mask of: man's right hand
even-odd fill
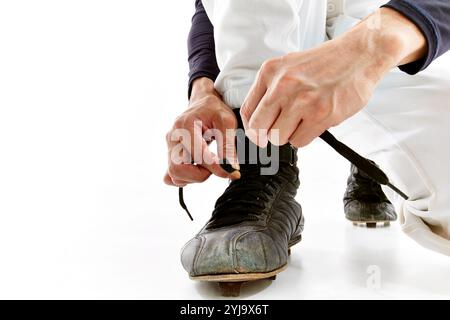
[[[215,91],[213,82],[206,78],[199,78],[194,83],[189,108],[177,118],[171,130],[167,133],[166,138],[168,149],[168,169],[164,178],[166,184],[180,187],[192,183],[203,182],[212,174],[223,178],[236,179],[240,178],[238,170],[231,174],[222,169],[219,163],[219,159],[226,159],[235,169],[239,169],[236,153],[234,134],[237,127],[237,121],[233,112],[222,100],[219,94]],[[217,142],[217,155],[209,150],[208,145],[209,139],[205,139],[204,132],[212,130],[218,133],[213,135]],[[221,133],[222,139],[216,136]]]

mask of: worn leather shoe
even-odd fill
[[[220,284],[224,295],[238,295],[241,282],[272,278],[286,267],[288,259],[289,248],[300,241],[304,223],[301,207],[295,198],[300,183],[298,174],[296,150],[289,145],[279,147],[279,169],[277,173],[272,175],[261,175],[261,168],[265,167],[260,163],[250,164],[240,159],[240,167],[241,179],[231,182],[222,195],[216,202],[211,218],[195,237],[186,244],[182,250],[181,257],[182,264],[192,280],[214,281]],[[230,283],[238,284],[238,288],[230,291]],[[252,143],[245,137],[247,145]]]
[[[351,172],[347,182],[347,188],[343,198],[345,217],[356,224],[365,224],[369,227],[375,227],[379,224],[388,225],[391,221],[395,221],[397,217],[394,206],[392,204],[387,198],[380,185],[371,179],[363,172],[353,165],[351,165]]]

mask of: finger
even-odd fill
[[[220,165],[220,161],[217,155],[216,155],[209,150],[209,147],[205,140],[202,138],[201,156],[197,155],[197,161],[194,160],[195,166],[201,169],[205,169],[209,174],[213,174],[221,178],[231,178],[229,173],[224,170]],[[188,160],[190,166],[194,158],[190,155],[187,157],[191,160]],[[189,154],[187,150],[185,149],[182,143],[184,150],[184,158],[186,158],[185,154]],[[187,161],[183,161],[186,165]],[[199,181],[193,181],[196,182],[201,182]]]
[[[244,129],[248,129],[248,124],[251,117],[261,100],[264,96],[268,88],[258,79],[252,86],[245,100],[240,109],[240,113],[243,123]]]
[[[201,120],[194,120],[187,128],[191,139],[182,139],[181,143],[187,151],[191,155],[192,159],[195,163],[200,165],[207,164],[211,164],[218,163],[219,161],[216,155],[215,155],[209,150],[208,145],[203,136],[203,124]]]
[[[165,174],[163,179],[164,183],[168,185],[173,186],[175,185],[172,180],[169,174],[166,171],[166,174]]]
[[[217,130],[219,134],[216,138],[217,144],[217,153],[220,159],[224,160],[231,165],[234,170],[239,170],[239,164],[237,156],[236,145],[236,135],[237,121],[233,114],[223,113],[218,113],[214,121],[214,125]]]
[[[281,107],[283,103],[283,99],[276,101],[272,98],[274,97],[270,94],[266,93],[266,94],[262,99],[260,103],[252,115],[249,121],[248,126],[248,130],[245,131],[247,135],[251,141],[261,147],[266,147],[268,142],[268,131],[279,116],[281,111]]]
[[[301,115],[298,115],[298,112],[293,112],[294,107],[284,107],[278,117],[274,122],[271,127],[268,133],[268,138],[271,143],[275,145],[283,145],[289,142],[289,139],[294,133],[298,127],[301,120]]]
[[[174,183],[179,182],[191,183],[195,183],[204,182],[212,173],[205,168],[200,166],[189,164],[181,164],[177,165],[173,164],[175,165],[170,166],[168,170],[168,174]]]
[[[182,143],[179,142],[177,145],[171,147],[169,153],[168,174],[172,180],[175,184],[188,183],[202,182],[206,180],[209,176],[212,173],[203,167],[192,164],[192,157],[184,147]]]
[[[187,182],[182,180],[172,179],[168,173],[166,173],[164,177],[164,182],[168,185],[178,187],[183,187],[187,185],[188,184]]]
[[[221,168],[219,158],[213,153],[209,149],[208,145],[203,137],[199,128],[192,127],[185,130],[189,131],[189,135],[184,134],[183,136],[179,135],[179,142],[174,142],[175,138],[171,139],[169,150],[169,166],[180,165],[182,164],[191,165],[192,160],[197,166],[195,167],[206,169],[208,172],[222,178],[230,178],[230,174]],[[193,156],[190,150],[193,150],[194,154]],[[193,182],[200,182],[196,180]]]
[[[169,151],[170,155],[169,159],[179,159],[182,153],[185,159],[187,153],[191,163],[192,160],[199,168],[203,168],[215,175],[222,178],[232,178],[229,173],[221,168],[219,159],[217,155],[210,151],[207,143],[203,136],[203,122],[196,120],[190,120],[185,122],[190,124],[189,125],[183,124],[181,126],[184,130],[174,130],[168,135],[172,135],[168,139]],[[183,160],[182,161],[178,161],[175,163],[187,163],[187,161]],[[185,151],[183,152],[179,151],[180,147]]]
[[[323,126],[313,125],[306,121],[302,121],[294,133],[290,138],[289,141],[293,146],[298,148],[306,146],[323,133],[327,129]]]
[[[213,174],[221,178],[230,178],[229,173],[224,170],[220,165],[220,161],[217,155],[210,151],[209,146],[204,139],[204,143],[202,146],[202,151],[201,149],[202,154],[200,164],[198,161],[194,161],[197,166],[204,168]],[[213,136],[221,136],[221,132],[220,134],[215,133]],[[199,156],[196,157],[199,158]]]
[[[181,123],[177,124],[175,128],[168,133],[166,138],[168,147],[171,152],[179,153],[179,147],[180,145],[196,164],[201,164],[204,162],[211,163],[218,162],[218,159],[211,153],[205,140],[203,137],[203,125],[202,121],[194,118],[190,119],[183,119]],[[177,157],[177,153],[174,155],[170,155]]]
[[[267,80],[271,79],[273,74],[276,69],[276,60],[270,60],[263,63],[263,64],[257,74],[256,79],[248,93],[246,98],[240,110],[240,114],[243,122],[244,127],[247,131],[250,119],[260,103],[260,102],[265,95],[268,88],[267,84]]]
[[[169,132],[166,137],[166,141],[168,146],[168,166],[169,168],[176,165],[188,162],[189,163],[191,162],[189,154],[185,150],[182,145],[179,141],[177,142],[172,139],[172,134]],[[183,180],[175,179],[170,176],[169,171],[167,171],[163,179],[165,184],[172,186],[182,187],[188,184]]]

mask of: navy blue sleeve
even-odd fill
[[[401,66],[400,69],[409,74],[415,74],[425,69],[437,58],[446,52],[450,49],[450,0],[392,0],[383,7],[389,7],[403,14],[419,27],[426,38],[428,45],[428,53],[423,59]]]
[[[192,19],[192,23],[188,38],[188,59],[190,72],[189,73],[189,83],[188,96],[190,97],[193,81],[200,77],[207,77],[214,81],[217,77],[220,71],[216,61],[214,35],[213,25],[210,21],[202,4],[201,0],[196,0],[195,5],[195,13]]]

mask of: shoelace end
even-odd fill
[[[179,201],[180,205],[186,212],[191,221],[193,221],[194,220],[187,207],[184,201],[183,191],[183,187],[179,187]]]
[[[376,182],[381,185],[386,185],[406,200],[410,198],[390,182],[387,176],[382,170],[372,163],[367,159],[363,157],[353,150],[341,142],[336,139],[329,131],[325,131],[320,137],[336,151],[341,155],[348,160],[372,179]]]
[[[406,200],[410,199],[409,198],[408,196],[395,186],[389,182],[388,184],[387,182],[387,186],[390,188],[398,194],[403,198]]]

